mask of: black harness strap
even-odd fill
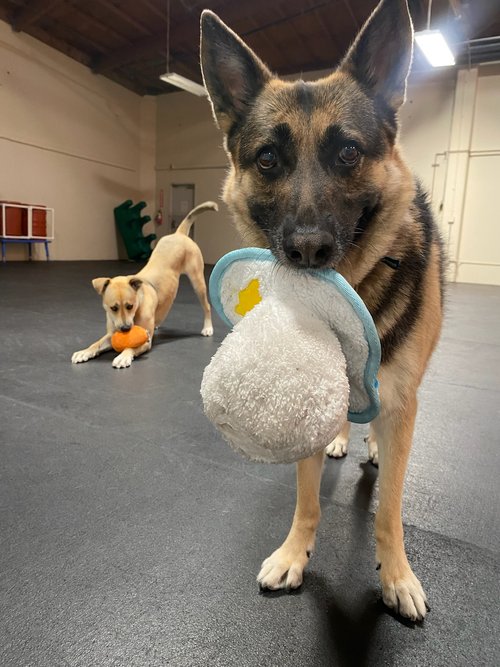
[[[388,256],[384,256],[380,261],[384,263],[391,268],[395,270],[399,269],[401,263],[399,259],[396,259]]]

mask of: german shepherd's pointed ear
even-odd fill
[[[203,79],[208,92],[215,119],[221,130],[228,133],[232,125],[244,117],[249,106],[272,75],[269,70],[243,41],[210,10],[203,10],[201,17],[201,51],[200,56]]]
[[[103,294],[110,283],[112,279],[105,277],[101,277],[92,280],[92,284],[97,293],[101,295]]]
[[[407,77],[411,66],[413,49],[413,28],[406,0],[381,0],[361,30],[340,66],[340,69],[349,73],[374,96],[381,98],[396,112],[405,100]]]

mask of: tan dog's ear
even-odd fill
[[[253,101],[271,75],[270,71],[246,44],[210,10],[203,10],[201,17],[201,68],[205,86],[208,92],[215,119],[221,130],[228,133],[232,125],[244,116]]]
[[[131,286],[136,292],[140,288],[143,283],[141,279],[135,278],[133,278],[129,280],[130,287]]]
[[[103,294],[110,283],[112,279],[104,277],[100,277],[93,280],[92,279],[92,284],[97,293],[101,295]]]
[[[342,63],[340,69],[346,71],[358,81],[374,96],[381,98],[395,111],[404,103],[406,88],[406,81],[411,65],[413,49],[413,28],[406,0],[381,0],[361,30]]]

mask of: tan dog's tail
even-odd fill
[[[179,225],[175,233],[180,234],[189,235],[190,229],[196,218],[199,214],[209,210],[213,210],[218,211],[218,206],[216,202],[211,201],[207,201],[192,209]]]

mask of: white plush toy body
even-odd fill
[[[334,271],[295,271],[278,266],[269,251],[251,248],[230,253],[221,259],[213,271],[210,282],[211,299],[222,318],[234,329],[223,342],[204,373],[201,389],[205,412],[233,448],[252,461],[289,463],[311,455],[328,445],[336,436],[347,419],[359,422],[370,421],[378,413],[377,373],[380,361],[380,346],[373,322],[363,303],[342,277]]]

